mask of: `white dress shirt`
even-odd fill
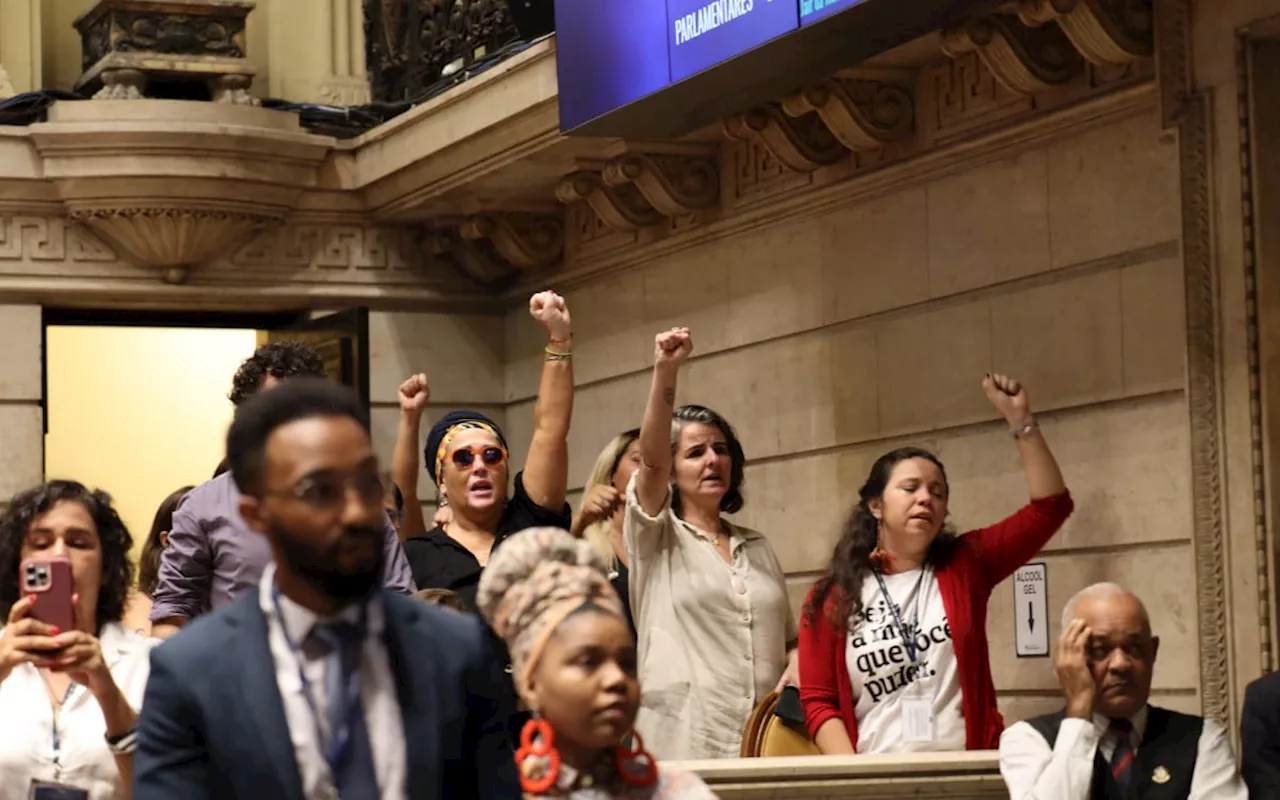
[[[0,800],[26,800],[32,780],[59,782],[88,791],[91,800],[115,798],[119,772],[105,739],[106,723],[99,704],[85,687],[73,683],[57,717],[58,752],[54,754],[54,714],[44,680],[34,665],[20,663],[0,685],[0,793]],[[105,662],[116,684],[135,711],[140,709],[149,673],[149,653],[158,640],[144,638],[115,622],[104,625],[98,638]]]
[[[307,654],[301,645],[296,655],[281,627],[281,615],[293,642],[302,645],[315,623],[334,620],[321,617],[279,594],[279,616],[273,596],[275,565],[268,565],[259,584],[260,604],[267,619],[269,642],[294,752],[303,784],[303,791],[308,800],[338,800],[331,773],[317,738],[317,724],[328,737],[328,711],[331,698],[325,696],[327,658]],[[383,635],[385,618],[383,606],[376,596],[367,603],[367,630],[361,663],[361,697],[381,800],[406,800],[406,758],[403,722]],[[319,721],[305,695],[299,667],[306,675],[319,715]],[[339,613],[336,618],[355,622],[360,616],[360,606],[351,606]]]
[[[1013,800],[1089,800],[1096,752],[1109,762],[1117,743],[1108,718],[1095,713],[1092,722],[1077,718],[1067,718],[1062,721],[1052,750],[1041,734],[1026,722],[1018,722],[1003,732],[999,749],[1001,771]],[[1240,778],[1225,730],[1211,720],[1205,720],[1198,742],[1195,769],[1192,777],[1189,800],[1248,800],[1248,793]],[[1145,706],[1131,718],[1134,742],[1141,742],[1146,729],[1149,708]]]

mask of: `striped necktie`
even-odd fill
[[[1112,776],[1123,793],[1127,791],[1129,785],[1135,753],[1132,741],[1133,727],[1131,722],[1127,719],[1112,719],[1110,725],[1109,732],[1115,737],[1116,745],[1109,763]]]

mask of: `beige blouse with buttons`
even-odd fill
[[[670,508],[670,492],[658,515],[648,516],[638,502],[634,476],[628,489],[623,539],[628,553],[630,599],[638,633],[641,706],[636,724],[648,750],[659,760],[738,758],[744,727],[755,704],[774,689],[787,664],[786,644],[797,639],[797,623],[791,612],[782,569],[767,540],[761,534],[729,523],[731,563],[727,563],[716,549],[713,537],[678,518]]]

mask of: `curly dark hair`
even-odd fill
[[[731,457],[731,471],[729,487],[719,504],[721,511],[731,514],[741,510],[745,504],[741,488],[744,481],[745,453],[733,428],[720,414],[708,408],[698,405],[685,405],[673,410],[671,441],[673,449],[678,445],[680,433],[684,426],[691,423],[700,423],[716,427],[725,438]],[[673,484],[672,491],[672,507],[678,515],[681,511],[681,501],[678,489]]]
[[[300,341],[287,340],[270,342],[259,347],[250,358],[244,361],[235,374],[229,398],[237,407],[257,392],[268,375],[280,379],[302,376],[311,377],[325,377],[324,362],[313,348]]]
[[[942,475],[943,483],[947,483],[945,468],[935,454],[921,448],[905,447],[885,453],[877,459],[859,493],[860,499],[853,508],[836,545],[828,568],[815,585],[804,610],[804,623],[812,625],[834,589],[838,590],[838,601],[829,610],[828,621],[838,628],[849,625],[853,615],[862,610],[861,597],[863,582],[872,570],[870,556],[878,544],[879,524],[868,504],[882,496],[895,467],[902,461],[918,458],[934,463]],[[926,553],[926,563],[936,568],[948,563],[955,552],[960,540],[950,528],[944,527],[931,543]]]
[[[164,499],[158,507],[148,536],[143,545],[138,564],[138,590],[149,597],[153,596],[156,587],[163,549],[161,534],[172,530],[174,513],[181,501],[194,486],[185,486],[173,492]]]
[[[23,543],[35,518],[62,502],[75,502],[83,506],[95,523],[102,552],[102,580],[96,612],[95,633],[100,632],[105,623],[121,621],[128,595],[133,584],[134,568],[129,556],[133,543],[132,537],[113,506],[109,495],[99,490],[90,490],[81,483],[67,480],[54,480],[14,495],[0,520],[0,614],[7,615],[11,607],[20,597],[20,566]]]

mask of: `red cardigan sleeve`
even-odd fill
[[[965,541],[975,549],[981,564],[985,587],[988,592],[1035,556],[1048,542],[1070,515],[1073,509],[1073,501],[1068,490],[1059,494],[1034,500],[1007,518],[995,524],[964,535]]]
[[[844,638],[835,631],[826,614],[836,599],[838,590],[833,588],[821,613],[816,614],[810,623],[802,612],[799,640],[800,695],[807,728],[811,736],[816,736],[817,730],[828,720],[841,718],[839,703],[839,684],[836,672],[838,662],[836,648],[844,645]],[[814,593],[811,588],[802,607],[807,609]]]

